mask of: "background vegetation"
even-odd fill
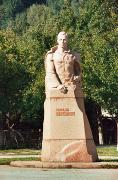
[[[118,2],[114,0],[49,0],[45,1],[37,0],[0,0],[0,117],[1,121],[7,117],[7,120],[16,121],[18,118],[23,121],[37,122],[42,126],[43,116],[43,103],[45,98],[44,83],[44,78],[45,74],[44,67],[44,58],[45,54],[56,41],[56,36],[59,31],[66,31],[70,37],[70,48],[81,53],[81,63],[83,71],[83,88],[86,95],[86,98],[96,103],[101,107],[108,110],[110,114],[118,115],[118,47]]]

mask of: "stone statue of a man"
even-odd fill
[[[70,86],[77,89],[78,88],[80,87],[81,76],[80,59],[80,55],[77,53],[73,52],[68,49],[68,35],[64,32],[60,32],[57,37],[57,41],[58,45],[52,48],[51,49],[51,50],[47,52],[45,62],[46,76],[45,81],[45,85],[46,89],[57,88],[60,92],[65,93],[67,93]]]
[[[87,117],[85,112],[84,103],[84,95],[81,86],[81,77],[80,58],[79,54],[71,51],[68,48],[68,37],[65,32],[61,32],[58,34],[57,41],[58,45],[52,48],[46,55],[45,63],[46,75],[45,80],[46,94],[46,98],[44,104],[44,117],[43,132],[42,155],[42,161],[57,162],[92,162],[97,160],[97,153],[93,139],[93,138]]]

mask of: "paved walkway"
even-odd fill
[[[33,157],[37,157],[38,158],[42,156],[38,155],[0,155],[0,158],[24,158]]]
[[[118,178],[118,170],[116,169],[47,169],[29,168],[22,168],[6,166],[0,166],[0,179],[9,180],[45,180],[49,179],[47,180],[102,180],[114,180]]]
[[[118,155],[117,157],[113,156],[99,156],[99,159],[111,159],[112,160],[113,159],[118,160]]]

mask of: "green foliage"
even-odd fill
[[[44,92],[44,54],[42,54],[44,50],[42,44],[42,39],[40,38],[38,38],[38,33],[36,37],[35,34],[37,32],[33,32],[31,31],[26,34],[23,37],[18,43],[19,48],[22,58],[22,63],[23,63],[27,66],[28,70],[31,75],[31,80],[27,87],[22,91],[22,108],[23,118],[29,121],[30,120],[34,121],[38,119],[39,118],[41,119],[43,115],[43,105],[45,93]]]
[[[23,21],[22,17],[19,19],[20,13],[24,12],[25,11],[26,13],[26,9],[32,5],[33,4],[42,4],[44,3],[45,5],[46,1],[47,0],[27,0],[29,1],[25,0],[1,0],[0,5],[0,28],[6,28],[9,24],[10,21],[14,21],[17,15],[17,19],[18,18],[16,21],[18,22],[18,19],[23,23],[22,19]],[[16,25],[17,27],[17,24]]]
[[[2,99],[0,106],[1,111],[11,111],[20,108],[24,120],[32,120],[43,119],[43,103],[45,98],[44,85],[44,78],[45,74],[44,69],[44,60],[45,54],[56,42],[56,36],[59,31],[66,31],[70,37],[70,47],[74,50],[80,52],[82,61],[83,75],[83,88],[88,98],[93,100],[106,109],[112,114],[118,115],[118,81],[117,83],[118,75],[118,52],[117,48],[118,44],[118,33],[117,22],[118,16],[117,5],[115,1],[87,0],[72,0],[68,1],[60,0],[58,1],[48,0],[46,5],[33,4],[36,3],[41,3],[41,1],[32,1],[25,3],[25,1],[17,0],[12,1],[8,0],[0,5],[0,26],[8,26],[12,31],[5,30],[0,32],[0,96]]]
[[[118,110],[118,101],[117,97],[118,97],[117,91],[118,85],[117,79],[118,79],[118,64],[117,56],[118,58],[117,41],[118,35],[117,26],[117,22],[116,20],[118,16],[114,9],[116,5],[110,1],[93,1],[89,2],[87,1],[86,5],[80,9],[81,13],[80,19],[78,21],[76,36],[79,40],[78,40],[76,45],[76,49],[79,47],[82,55],[84,76],[84,89],[88,98],[92,99],[97,102],[101,106],[106,109],[112,114],[116,114],[117,116]]]
[[[59,1],[51,0],[47,0],[47,5],[50,7],[54,14],[58,14],[59,12],[62,8],[64,4],[64,0],[57,0]]]
[[[27,19],[27,13],[25,12],[21,12],[23,13],[19,13],[17,14],[15,19],[13,21],[13,19],[9,21],[8,26],[8,28],[10,28],[16,33],[21,35],[25,32],[26,32],[28,26]]]
[[[30,77],[28,72],[25,66],[21,61],[20,53],[18,49],[16,41],[17,41],[17,37],[15,35],[12,31],[1,31],[0,34],[0,100],[1,98],[0,105],[0,111],[4,111],[7,112],[15,109],[18,108],[20,101],[22,91],[26,86],[28,84],[29,78]]]
[[[0,11],[1,9],[2,13],[0,21],[1,27],[7,27],[7,26],[9,22],[9,20],[14,18],[17,12],[21,12],[23,8],[23,5],[21,0],[6,0],[2,2],[0,6]]]

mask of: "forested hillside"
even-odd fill
[[[118,3],[114,0],[49,0],[45,1],[41,0],[0,0],[0,115],[1,120],[5,114],[10,113],[11,117],[15,117],[20,112],[23,121],[40,121],[41,124],[43,120],[43,103],[45,98],[44,83],[44,78],[45,74],[44,67],[44,59],[45,53],[55,44],[57,32],[64,30],[70,35],[70,47],[75,50],[81,53],[81,63],[83,71],[83,88],[87,99],[93,101],[103,108],[108,110],[111,114],[115,114],[117,117],[118,111],[118,36]]]

